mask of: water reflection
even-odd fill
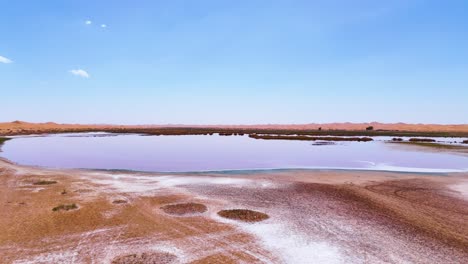
[[[89,133],[87,134],[68,134],[34,137],[18,137],[5,143],[1,156],[20,164],[62,168],[124,169],[146,171],[192,171],[297,168],[328,168],[418,171],[451,171],[468,170],[468,157],[443,153],[421,152],[409,149],[389,147],[380,138],[373,142],[339,142],[332,144],[323,144],[319,142],[268,140],[257,140],[242,136],[160,136],[122,135],[99,133]]]

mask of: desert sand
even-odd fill
[[[421,174],[361,171],[292,170],[226,173],[173,174],[50,169],[17,165],[5,160],[0,160],[0,253],[3,263],[403,263],[466,263],[468,259],[468,174]],[[234,209],[247,209],[262,214],[256,221],[223,218],[217,212]]]
[[[248,129],[299,130],[316,130],[321,127],[324,130],[349,130],[356,131],[365,130],[365,128],[371,126],[376,130],[408,131],[417,132],[454,132],[468,134],[468,124],[449,125],[433,124],[417,124],[395,123],[381,123],[377,122],[365,123],[343,123],[303,124],[269,124],[247,125],[186,125],[178,124],[156,125],[124,125],[102,124],[60,124],[52,122],[40,123],[32,123],[21,121],[8,122],[0,123],[0,135],[13,135],[37,133],[51,133],[79,131],[95,131],[117,129],[122,132],[126,130],[137,129],[150,129],[178,127],[179,128],[207,128],[230,129]]]

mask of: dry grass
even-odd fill
[[[167,205],[160,208],[165,212],[165,213],[177,215],[191,214],[198,213],[202,213],[207,211],[207,207],[205,205],[197,203],[179,203],[181,204],[177,204]]]
[[[52,211],[59,211],[63,210],[66,211],[78,209],[78,206],[74,203],[72,204],[62,204],[57,206],[52,209]]]
[[[124,204],[129,202],[127,200],[119,199],[117,200],[115,200],[111,203],[116,204]]]
[[[428,138],[410,138],[409,141],[412,142],[435,142],[436,140]]]
[[[32,184],[37,185],[50,185],[58,183],[56,182],[58,181],[43,180],[39,180],[41,181],[37,181]]]
[[[429,149],[439,150],[444,151],[442,150],[449,151],[453,151],[461,153],[468,153],[468,149],[466,146],[454,145],[446,144],[442,143],[422,142],[398,142],[394,141],[388,143],[406,145],[410,146],[421,147]]]
[[[312,141],[351,141],[364,142],[373,141],[373,139],[369,137],[326,137],[304,136],[298,136],[270,135],[266,135],[250,134],[249,137],[252,138],[256,139],[273,140],[291,140]]]
[[[173,263],[176,259],[177,257],[175,255],[163,252],[152,252],[150,253],[146,253],[132,254],[115,258],[112,262],[112,264],[164,264]]]
[[[246,209],[233,209],[229,210],[222,210],[218,212],[218,215],[222,217],[235,220],[239,220],[247,222],[257,222],[265,220],[269,218],[267,214],[259,212]]]
[[[0,145],[2,145],[5,141],[10,140],[10,138],[6,138],[0,137]]]

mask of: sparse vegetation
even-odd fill
[[[247,222],[257,222],[265,220],[269,218],[267,214],[259,212],[246,209],[234,209],[230,210],[222,210],[218,212],[218,215],[222,217],[235,220],[239,220]]]
[[[312,143],[312,145],[317,146],[325,146],[334,145],[337,143],[331,142],[316,142]]]
[[[66,211],[78,209],[78,206],[74,203],[72,204],[62,204],[57,206],[52,209],[52,211],[59,211],[63,210]]]
[[[373,126],[369,126],[365,129],[368,131],[370,131],[374,130],[374,127]]]
[[[5,142],[11,139],[12,138],[6,138],[0,137],[0,145],[1,145]]]
[[[114,264],[148,264],[152,263],[165,264],[173,263],[176,259],[177,257],[174,255],[169,253],[163,252],[150,252],[148,253],[143,253],[133,254],[122,256],[120,256],[114,259],[111,263]]]
[[[400,142],[392,141],[394,142],[389,142],[391,143],[404,145],[413,146],[423,147],[436,149],[443,150],[449,150],[464,153],[468,153],[468,147],[464,146],[456,145],[445,144],[430,142],[414,142],[408,141],[404,142]]]
[[[44,180],[39,180],[41,181],[37,181],[32,184],[37,185],[50,185],[58,183],[56,182],[58,181]]]
[[[435,142],[436,140],[428,138],[412,138],[408,140],[411,142]]]
[[[179,215],[189,214],[198,213],[202,213],[206,211],[207,211],[207,207],[205,205],[197,203],[182,203],[180,204],[175,204],[167,205],[160,208],[165,212],[165,213]]]
[[[392,141],[402,142],[404,140],[401,138],[393,138]]]
[[[368,137],[324,137],[302,136],[293,136],[271,135],[266,135],[250,134],[249,137],[252,138],[256,139],[275,140],[294,140],[315,141],[319,141],[317,140],[324,141],[351,141],[364,142],[373,141],[373,139]]]
[[[226,128],[204,127],[144,127],[140,128],[128,127],[113,127],[105,128],[101,127],[91,128],[52,128],[44,130],[18,130],[10,135],[42,134],[51,133],[70,133],[93,132],[123,133],[153,135],[210,135],[222,133],[232,134],[236,133],[253,134],[292,135],[341,136],[380,136],[403,137],[468,137],[468,132],[458,131],[449,132],[419,131],[382,130],[373,128],[373,130],[362,130],[324,129],[320,130],[316,129],[286,129],[258,128]]]

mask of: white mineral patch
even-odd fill
[[[449,186],[451,189],[459,193],[460,193],[461,197],[463,197],[463,199],[468,200],[468,181],[465,181],[455,184]]]
[[[200,177],[184,176],[180,177],[166,176],[161,177],[157,177],[160,186],[169,187],[188,185],[208,184],[217,185],[231,185],[244,186],[252,183],[252,180],[245,179],[241,179],[222,177]]]
[[[46,253],[33,257],[29,259],[22,260],[18,260],[13,262],[15,264],[26,264],[47,263],[70,263],[74,256],[76,256],[78,253],[74,251],[59,251],[61,252]]]
[[[296,233],[282,224],[262,223],[256,223],[252,224],[242,224],[242,228],[255,235],[260,239],[259,243],[263,245],[267,249],[280,255],[280,256],[285,263],[301,264],[312,263],[323,264],[344,263],[344,260],[339,249],[324,241],[314,241],[309,239],[302,235]]]

